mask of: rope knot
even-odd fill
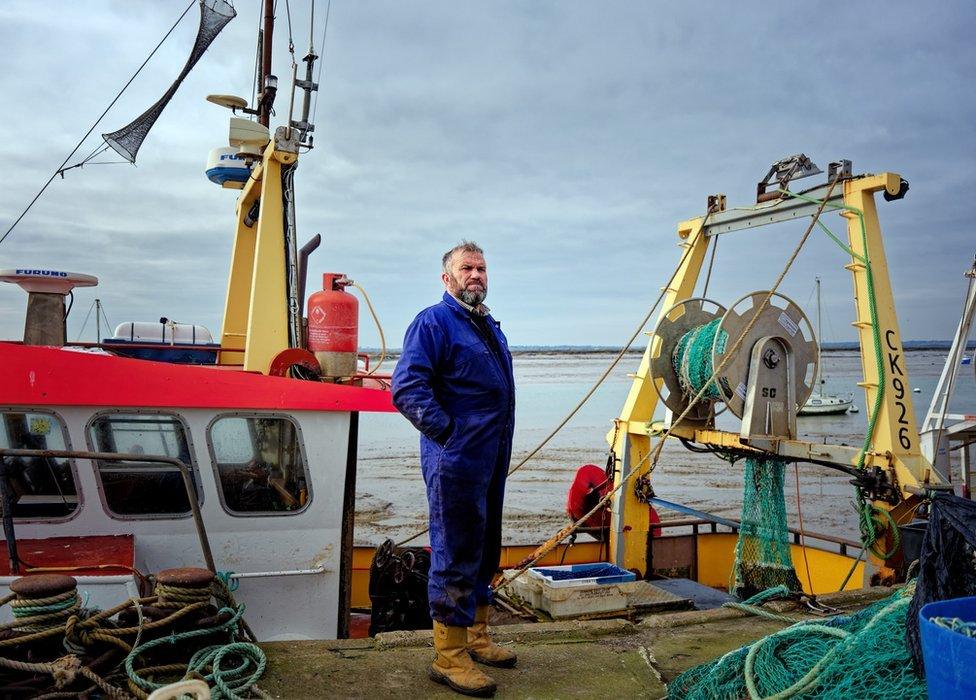
[[[74,644],[75,646],[86,647],[91,646],[95,641],[90,631],[81,625],[83,621],[79,615],[75,614],[70,616],[65,623],[65,630],[64,634],[66,642]]]
[[[72,654],[60,658],[52,662],[50,672],[54,681],[56,688],[60,689],[70,685],[76,678],[81,668],[81,660],[76,656]]]

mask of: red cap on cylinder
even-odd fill
[[[308,301],[308,349],[316,354],[326,376],[352,376],[356,370],[356,355],[358,348],[358,299],[343,290],[348,283],[344,273],[323,273],[323,289],[311,295]]]

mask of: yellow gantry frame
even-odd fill
[[[844,202],[850,248],[856,256],[847,267],[853,277],[857,330],[859,335],[866,406],[870,412],[877,396],[879,380],[870,307],[867,269],[862,260],[870,260],[886,387],[869,449],[865,455],[865,467],[881,466],[902,490],[909,507],[916,498],[904,489],[939,480],[921,451],[907,373],[874,198],[882,189],[896,196],[902,179],[896,174],[886,173],[843,181]],[[622,410],[607,438],[618,460],[614,486],[619,485],[629,465],[639,473],[646,473],[650,464],[644,461],[652,448],[649,427],[659,400],[658,390],[663,380],[649,376],[650,363],[660,341],[652,333]],[[616,564],[646,574],[648,533],[647,507],[638,500],[633,487],[635,476],[621,490],[614,507],[610,549]],[[704,234],[705,218],[696,218],[677,225],[682,255],[674,280],[663,296],[659,322],[675,303],[693,296],[711,237]],[[783,440],[775,445],[776,452],[786,457],[807,457],[856,465],[860,449]],[[740,442],[738,434],[689,426],[674,426],[672,433],[701,443],[731,447],[749,448]],[[892,511],[899,523],[910,514],[911,508],[901,504]]]
[[[237,224],[224,312],[220,359],[221,364],[243,365],[245,371],[267,373],[272,359],[280,352],[289,347],[285,248],[281,170],[283,165],[295,164],[298,158],[297,149],[293,151],[276,136],[265,149],[261,163],[255,166],[237,201]],[[244,222],[255,201],[261,203],[258,218],[250,227]]]

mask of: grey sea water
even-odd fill
[[[505,540],[510,544],[542,541],[568,522],[564,510],[566,493],[576,469],[584,463],[605,464],[607,451],[606,436],[626,397],[641,354],[629,352],[588,402],[536,457],[510,477],[506,491]],[[368,414],[361,417],[356,536],[357,544],[376,544],[386,537],[402,538],[426,526],[426,503],[420,470],[417,432],[398,414]],[[517,462],[543,439],[581,399],[613,359],[615,352],[581,353],[562,351],[517,354],[514,361],[517,386],[517,414],[513,462]],[[676,442],[669,442],[652,477],[656,493],[662,498],[721,515],[737,517],[741,506],[742,464],[731,465],[716,457],[689,452]],[[861,379],[860,355],[855,351],[825,352],[822,357],[826,393],[853,394],[859,414],[798,418],[798,430],[805,439],[860,446],[868,423],[863,391],[856,385]],[[799,465],[802,516],[806,530],[857,539],[856,515],[850,503],[853,490],[845,474],[813,465]],[[946,351],[908,351],[905,357],[910,386],[921,391],[910,394],[918,423],[923,420],[945,361]],[[976,382],[972,366],[964,366],[959,376],[951,409],[956,412],[976,413]],[[797,502],[792,468],[787,474],[787,506],[792,526],[797,524]],[[719,417],[720,428],[738,430],[737,419],[728,414]],[[662,518],[678,517],[662,511]]]

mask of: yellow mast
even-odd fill
[[[277,90],[277,77],[271,74],[275,0],[263,0],[264,14],[258,42],[261,53],[260,71],[257,76],[257,103],[249,110],[244,99],[231,96],[210,96],[211,101],[256,116],[256,123],[243,119],[232,119],[230,144],[260,160],[252,169],[237,202],[237,223],[224,311],[220,359],[221,364],[242,365],[245,371],[267,373],[274,358],[283,350],[302,345],[301,286],[294,216],[294,197],[290,170],[296,166],[301,145],[311,149],[311,139],[305,144],[305,138],[315,128],[307,121],[311,94],[319,88],[312,78],[314,61],[318,58],[311,43],[306,58],[306,81],[299,81],[293,68],[288,124],[278,128],[270,139],[268,127]],[[291,116],[296,86],[304,92],[303,113],[301,121],[292,121]]]
[[[242,364],[245,371],[267,373],[271,360],[280,352],[289,347],[287,291],[287,268],[285,256],[284,205],[282,186],[282,167],[296,164],[298,159],[299,135],[297,130],[280,126],[264,150],[261,163],[255,166],[237,202],[237,223],[226,296],[220,358],[220,364]],[[252,216],[257,203],[257,217]]]

